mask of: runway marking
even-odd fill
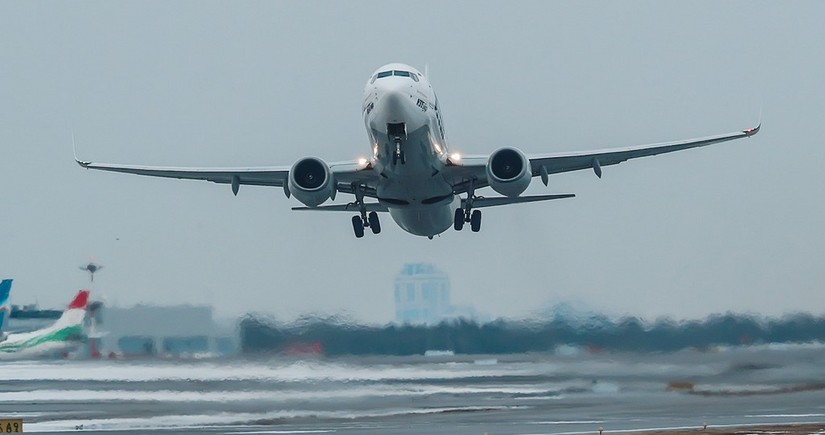
[[[336,432],[336,430],[266,430],[264,431],[249,431],[227,432],[226,435],[244,435],[267,434],[304,434],[325,433],[329,433]]]

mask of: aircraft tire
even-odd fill
[[[479,232],[481,227],[481,211],[479,210],[474,210],[471,215],[471,230],[474,232]]]
[[[381,228],[379,218],[377,212],[374,211],[369,213],[368,218],[369,226],[373,234],[378,234],[381,232]]]
[[[454,228],[456,231],[460,231],[463,229],[464,223],[464,210],[461,208],[459,208],[455,210],[454,222]]]
[[[353,228],[356,238],[362,238],[364,235],[364,226],[361,217],[356,215],[352,217],[352,222]]]

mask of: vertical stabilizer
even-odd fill
[[[68,307],[69,310],[74,309],[85,309],[88,301],[89,290],[80,290],[75,297]]]
[[[78,326],[82,324],[86,313],[86,308],[89,294],[89,290],[80,290],[64,312],[54,325],[55,327],[62,328],[72,326]]]
[[[10,292],[13,279],[5,279],[0,282],[0,337],[4,337],[2,332],[4,328],[6,319],[10,316],[11,306],[10,308],[9,297]]]

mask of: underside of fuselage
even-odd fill
[[[460,206],[460,199],[454,194],[452,186],[444,178],[441,172],[443,165],[433,145],[428,124],[408,132],[400,139],[390,132],[371,129],[371,134],[378,143],[377,159],[380,163],[376,168],[381,174],[376,191],[379,202],[388,208],[393,219],[401,228],[415,235],[424,236],[434,236],[447,230],[452,226],[454,210]]]
[[[444,163],[441,157],[447,152],[436,98],[426,78],[408,65],[386,65],[386,72],[377,74],[366,86],[364,116],[368,134],[373,147],[373,168],[379,175],[376,187],[376,195],[379,203],[388,209],[392,218],[402,229],[415,235],[432,237],[449,229],[453,222],[454,211],[461,203],[452,186],[443,176]]]

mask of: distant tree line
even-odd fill
[[[789,315],[778,319],[728,313],[721,315],[712,315],[703,320],[678,322],[663,318],[649,324],[635,317],[624,317],[614,321],[600,315],[582,320],[551,319],[544,321],[512,321],[502,320],[481,324],[466,320],[456,320],[432,326],[406,325],[369,326],[354,324],[335,319],[307,319],[291,324],[283,324],[249,315],[241,321],[241,351],[248,354],[287,352],[310,344],[328,356],[347,355],[420,355],[429,350],[450,350],[458,354],[501,354],[550,351],[561,345],[571,345],[618,351],[672,351],[687,348],[707,348],[719,345],[807,342],[825,339],[825,318],[804,314]]]

